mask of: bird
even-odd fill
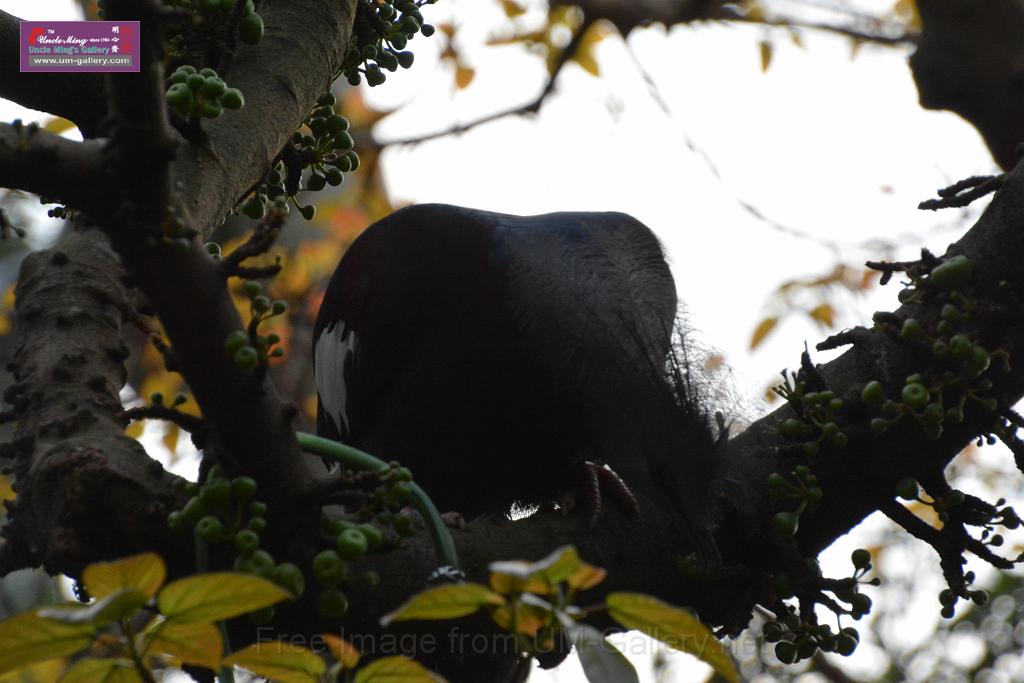
[[[680,365],[672,343],[678,308],[674,281],[659,240],[647,226],[627,214],[615,212],[562,212],[523,217],[442,204],[417,204],[400,209],[367,228],[347,249],[325,290],[313,332],[318,433],[405,465],[439,508],[469,516],[507,512],[512,505],[545,505],[573,484],[585,463],[616,473],[630,490],[682,509],[690,535],[699,536],[718,441],[710,428],[705,401],[690,385],[687,367]]]

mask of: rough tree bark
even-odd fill
[[[246,108],[204,126],[209,137],[199,145],[184,141],[167,126],[159,55],[151,51],[141,74],[92,79],[80,99],[54,96],[59,78],[26,85],[11,68],[11,53],[0,53],[0,95],[59,113],[108,138],[76,143],[0,123],[0,184],[42,194],[82,211],[70,236],[60,245],[25,260],[17,295],[17,350],[10,367],[17,381],[5,397],[18,420],[17,436],[1,454],[15,469],[19,496],[4,533],[0,571],[42,565],[49,571],[76,575],[86,563],[148,549],[165,555],[176,574],[188,571],[190,551],[166,531],[166,515],[184,501],[173,480],[124,434],[117,395],[124,378],[124,325],[140,323],[135,299],[140,292],[159,318],[171,346],[168,364],[184,374],[206,420],[203,436],[236,470],[256,477],[271,506],[266,544],[276,555],[306,562],[316,548],[317,477],[298,448],[290,423],[292,411],[265,380],[257,383],[219,355],[226,334],[242,326],[225,286],[226,278],[201,243],[256,180],[328,85],[347,47],[355,1],[267,0],[259,5],[268,31],[260,47],[239,50],[229,80],[246,93]],[[574,543],[589,562],[608,568],[611,578],[597,590],[634,589],[696,608],[704,620],[734,634],[748,622],[754,604],[771,596],[771,573],[815,555],[877,508],[891,509],[896,482],[911,475],[943,495],[942,469],[970,439],[990,426],[991,414],[969,410],[965,422],[933,442],[907,436],[879,439],[853,426],[847,448],[813,463],[826,497],[821,506],[803,516],[795,547],[778,541],[770,522],[778,507],[764,486],[769,473],[792,470],[795,456],[778,435],[778,424],[794,413],[783,407],[732,441],[713,480],[705,483],[718,494],[711,517],[725,566],[710,579],[683,572],[678,561],[691,550],[680,546],[672,513],[645,505],[640,522],[610,512],[598,530],[587,529],[580,518],[543,513],[517,523],[478,519],[454,535],[469,579],[482,580],[489,560],[543,556],[558,544]],[[976,290],[997,301],[1024,297],[1024,165],[1003,177],[1000,190],[979,223],[950,250],[976,262]],[[384,577],[380,589],[360,595],[341,624],[318,621],[305,601],[281,610],[274,631],[311,635],[326,630],[378,634],[377,617],[422,587],[436,560],[424,534],[391,553],[367,562]],[[914,354],[883,326],[854,333],[855,348],[819,371],[832,390],[854,403],[865,381],[879,378],[892,388],[920,366]],[[1018,314],[985,317],[981,337],[1009,354],[1010,372],[999,374],[993,394],[1004,407],[1024,396],[1024,319],[1017,304],[1005,304]],[[445,624],[409,629],[436,635],[440,659],[473,665],[460,673],[463,680],[487,680],[497,669],[478,659],[464,661]],[[184,251],[148,244],[143,238],[171,216],[180,218],[200,233]],[[153,0],[106,0],[107,15],[157,26],[160,10]],[[896,312],[926,320],[938,318],[938,311],[921,306]],[[0,14],[0,37],[12,30],[14,18]],[[487,624],[471,622],[463,630],[489,633]],[[506,655],[496,667],[516,663]]]

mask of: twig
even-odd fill
[[[281,270],[281,265],[276,263],[268,266],[248,267],[241,265],[244,260],[266,253],[274,243],[284,223],[285,213],[272,207],[253,231],[248,240],[223,258],[218,264],[221,272],[225,277],[241,277],[251,279],[259,279],[273,277]]]
[[[864,31],[848,26],[818,22],[803,21],[790,18],[782,19],[755,19],[726,9],[708,18],[714,20],[756,24],[774,28],[797,29],[803,29],[834,33],[860,42],[891,46],[915,45],[918,41],[917,37],[911,33],[904,31],[896,35],[886,35]]]
[[[858,326],[853,328],[845,330],[830,336],[825,340],[816,345],[816,350],[823,351],[835,349],[844,346],[851,345],[856,346],[867,341],[870,336],[870,330],[862,326]]]
[[[460,135],[476,127],[507,117],[538,113],[542,105],[552,92],[561,71],[575,54],[584,36],[595,20],[586,16],[566,46],[559,54],[552,68],[551,73],[541,93],[532,100],[524,104],[495,112],[466,123],[454,125],[446,129],[418,136],[377,143],[381,147],[396,145],[414,145],[452,135]]]
[[[148,405],[127,409],[121,412],[120,416],[128,420],[157,419],[170,422],[193,434],[204,434],[206,427],[206,423],[201,417],[193,416],[163,405]]]
[[[887,284],[891,279],[893,273],[900,272],[905,272],[922,265],[928,269],[932,268],[940,263],[941,259],[935,256],[927,249],[921,249],[921,258],[916,260],[910,261],[885,262],[879,261],[866,261],[865,266],[870,269],[882,272],[879,284],[883,286]]]
[[[965,207],[977,199],[996,191],[1002,186],[1004,175],[994,176],[973,176],[962,180],[938,191],[939,199],[930,199],[921,202],[917,207],[922,210],[936,210],[944,208]]]

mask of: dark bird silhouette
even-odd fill
[[[319,433],[405,464],[440,508],[470,515],[506,512],[513,502],[540,504],[551,501],[574,480],[574,471],[587,459],[607,464],[636,492],[681,509],[689,533],[702,537],[703,512],[716,443],[703,406],[687,383],[687,368],[670,363],[677,308],[675,285],[658,240],[646,226],[626,214],[571,212],[522,217],[436,204],[407,207],[370,226],[349,248],[328,285],[313,334]]]

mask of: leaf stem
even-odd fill
[[[387,467],[385,462],[359,449],[303,432],[297,432],[299,446],[305,452],[332,460],[357,469],[378,471]],[[454,542],[449,531],[436,507],[421,487],[412,481],[412,503],[425,521],[441,565],[447,565],[458,571],[459,565]]]

